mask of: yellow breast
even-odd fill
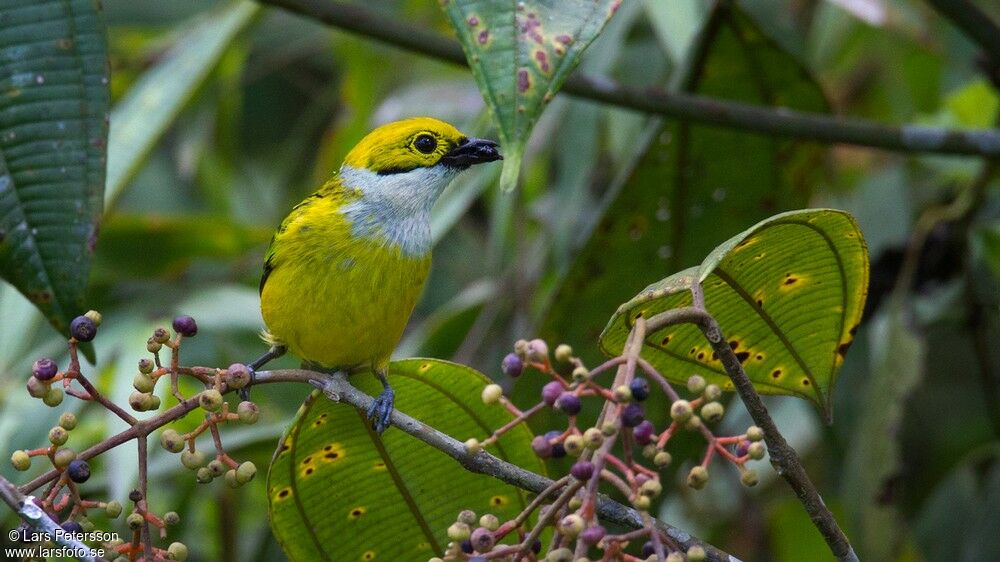
[[[380,366],[386,363],[399,340],[420,294],[430,266],[429,252],[418,255],[406,252],[402,245],[387,239],[371,224],[359,225],[367,216],[357,211],[361,194],[335,185],[318,192],[298,206],[284,222],[276,235],[268,254],[268,267],[260,290],[263,318],[272,337],[281,342],[302,359],[327,367],[350,367],[365,364]],[[359,226],[365,226],[364,235],[358,235]],[[355,209],[353,214],[345,213],[345,209]]]

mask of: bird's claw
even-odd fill
[[[391,422],[391,417],[394,407],[394,391],[390,388],[385,388],[381,394],[375,398],[368,408],[367,412],[367,416],[371,421],[373,429],[379,434],[382,434],[389,426]]]
[[[239,389],[238,393],[242,401],[250,401],[250,390],[255,382],[256,376],[256,372],[253,366],[247,364],[247,368],[250,376],[249,381],[243,388]]]

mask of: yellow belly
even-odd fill
[[[367,364],[379,368],[387,363],[401,336],[420,294],[429,269],[430,257],[411,257],[403,255],[397,246],[379,246],[367,241],[324,240],[321,232],[297,237],[287,232],[276,254],[276,263],[261,292],[261,307],[264,320],[270,334],[302,359],[330,368],[344,368]]]

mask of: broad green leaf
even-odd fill
[[[93,0],[64,0],[60,2],[5,2],[0,5],[0,138],[0,275],[25,295],[61,333],[68,334],[68,321],[84,310],[84,294],[96,237],[104,186],[108,108],[108,69],[103,20]]]
[[[780,211],[806,206],[822,149],[814,145],[681,122],[670,122],[650,129],[634,140],[637,155],[631,171],[612,193],[602,217],[590,233],[549,308],[541,334],[583,348],[596,339],[605,324],[608,312],[634,294],[634,290],[698,262],[728,235]],[[762,35],[750,19],[735,9],[712,14],[699,41],[708,43],[705,48],[691,48],[695,59],[688,64],[687,76],[677,79],[681,89],[718,97],[768,105],[783,105],[801,110],[826,111],[827,105],[818,85],[793,58]]]
[[[619,307],[600,337],[601,347],[607,354],[619,355],[636,316],[649,318],[664,310],[692,305],[691,286],[702,283],[707,310],[715,317],[757,391],[766,394],[792,394],[811,400],[829,417],[831,413],[830,397],[834,379],[859,323],[867,291],[869,269],[867,252],[862,235],[853,218],[840,210],[799,210],[779,214],[754,226],[716,248],[700,265],[684,270],[647,287],[639,295]],[[671,380],[680,384],[696,373],[730,391],[733,385],[698,328],[692,325],[670,326],[647,335],[644,356]]]
[[[379,437],[370,430],[363,415],[350,406],[334,403],[314,393],[305,403],[278,448],[268,474],[268,491],[272,529],[291,561],[336,560],[424,560],[441,555],[448,542],[446,530],[461,510],[470,508],[479,514],[492,513],[504,520],[516,516],[526,504],[525,492],[488,477],[468,472],[449,457],[392,427]],[[468,367],[433,359],[409,359],[391,363],[390,379],[396,391],[396,408],[461,440],[488,434],[512,418],[502,407],[483,407],[479,393],[490,380]],[[540,461],[531,453],[529,432],[522,425],[499,440],[490,452],[531,471],[544,472]],[[372,375],[356,375],[351,382],[372,395],[381,389]]]
[[[478,0],[441,0],[441,4],[463,47],[474,77],[498,125],[504,158],[501,187],[509,192],[516,185],[526,142],[538,117],[579,61],[579,57],[602,29],[621,4],[621,0],[504,0],[489,2]]]
[[[112,207],[128,182],[138,170],[150,151],[215,66],[236,35],[251,22],[260,7],[256,2],[238,1],[224,5],[218,9],[202,16],[182,35],[178,37],[173,47],[148,71],[138,81],[112,111],[109,142],[106,205]]]
[[[902,468],[902,449],[898,433],[911,393],[922,380],[927,349],[923,339],[907,326],[912,320],[912,313],[903,298],[896,298],[890,304],[886,313],[877,317],[870,337],[871,357],[870,373],[865,385],[854,394],[863,400],[854,435],[848,448],[844,471],[843,498],[852,529],[852,540],[862,560],[892,560],[905,534],[896,504],[879,500]]]

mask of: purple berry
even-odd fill
[[[544,402],[549,406],[553,406],[558,398],[561,396],[564,391],[562,384],[557,381],[553,381],[548,383],[543,387],[541,395]]]
[[[738,442],[736,449],[736,456],[739,457],[745,456],[748,452],[750,443],[746,440],[742,440]]]
[[[532,448],[536,455],[542,458],[549,458],[552,454],[552,446],[546,437],[541,435],[534,437],[531,443]]]
[[[85,316],[77,316],[71,321],[70,328],[71,336],[77,340],[77,341],[86,342],[92,341],[96,335],[97,331],[97,327],[91,319]]]
[[[67,473],[72,481],[76,483],[84,483],[91,477],[91,470],[89,465],[85,460],[75,459],[68,464]]]
[[[579,413],[581,409],[581,401],[575,394],[568,392],[563,392],[555,402],[555,407],[562,411],[568,415],[573,416]]]
[[[35,378],[43,381],[52,379],[58,373],[58,366],[54,361],[48,358],[42,358],[35,361],[32,367],[32,373]]]
[[[174,330],[183,336],[188,337],[196,336],[197,331],[197,325],[194,319],[190,316],[185,315],[181,315],[174,318],[172,324]]]
[[[463,552],[471,555],[474,551],[471,540],[467,539],[460,542],[460,547]]]
[[[561,458],[566,456],[566,451],[562,443],[551,444],[551,458]],[[557,430],[552,430],[543,435],[550,442],[554,439],[559,438],[563,433]]]
[[[605,528],[599,525],[595,525],[584,530],[579,537],[585,544],[594,545],[600,542],[604,537],[606,533]]]
[[[653,424],[648,420],[644,420],[636,426],[633,431],[633,435],[637,443],[641,445],[645,445],[650,444],[654,428]]]
[[[540,539],[535,539],[535,540],[532,544],[531,549],[533,553],[538,554],[540,551],[542,546],[541,543]]]
[[[502,372],[507,376],[514,378],[518,377],[522,374],[524,365],[520,357],[516,353],[507,354],[502,361],[501,368]]]
[[[639,404],[633,403],[629,403],[623,410],[621,416],[622,423],[627,427],[631,427],[633,428],[639,425],[644,419],[644,413],[642,408]]]
[[[648,541],[643,544],[641,551],[641,555],[644,559],[655,554],[655,547],[651,541]]]
[[[489,562],[485,557],[479,556],[475,556],[468,559],[468,562]]]
[[[583,460],[574,464],[571,469],[572,476],[578,480],[583,481],[587,481],[593,476],[594,466],[591,462]]]
[[[82,534],[83,530],[82,526],[78,521],[68,520],[61,524],[61,528],[66,532],[72,534]]]
[[[648,381],[644,378],[640,377],[636,377],[629,385],[630,391],[631,389],[633,399],[637,401],[644,401],[649,396],[650,388]]]
[[[493,533],[488,529],[481,527],[473,531],[469,539],[475,551],[482,553],[490,552],[495,544],[495,539]]]

